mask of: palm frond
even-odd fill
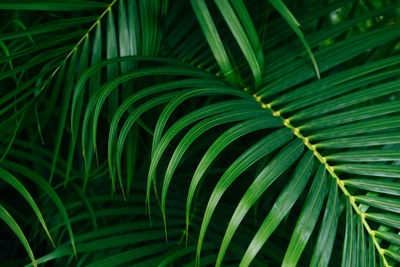
[[[0,257],[8,265],[64,264],[82,266],[114,266],[122,264],[165,266],[177,265],[292,266],[300,265],[319,266],[394,266],[400,262],[400,184],[397,180],[400,176],[399,34],[397,1],[267,1],[192,0],[184,3],[157,0],[69,1],[21,1],[1,1],[0,11],[4,23],[0,30],[0,147],[0,189],[5,197],[1,199],[0,216],[7,228],[0,228],[1,233],[16,235],[26,251],[22,255],[17,240],[10,241]],[[10,189],[18,194],[7,194]]]

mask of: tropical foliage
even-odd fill
[[[134,0],[93,1],[84,0],[1,0],[0,5],[1,26],[0,31],[0,228],[0,260],[3,266],[43,265],[50,266],[110,266],[123,265],[146,266],[230,266],[394,266],[400,262],[400,79],[400,7],[397,0],[350,0],[293,1],[194,0],[188,1]]]

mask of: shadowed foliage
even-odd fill
[[[400,3],[395,0],[330,0],[312,1],[202,0],[180,1],[154,0],[1,0],[0,5],[0,214],[0,266],[300,266],[397,266],[400,261],[400,73]]]

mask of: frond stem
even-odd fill
[[[60,64],[52,73],[46,80],[43,85],[39,90],[39,93],[37,94],[38,96],[41,92],[52,79],[58,72],[61,68],[79,47],[82,42],[86,40],[89,36],[89,33],[100,23],[102,18],[110,11],[111,11],[112,6],[119,0],[113,0],[107,7],[103,12],[97,19],[95,22],[81,38],[76,44],[70,51]]]
[[[334,167],[329,165],[325,157],[320,154],[315,145],[313,145],[309,142],[309,138],[304,136],[300,131],[300,130],[291,124],[289,119],[282,117],[279,111],[272,110],[271,104],[264,103],[261,98],[255,94],[253,94],[254,99],[261,104],[262,108],[270,110],[273,116],[281,118],[283,122],[284,126],[292,130],[295,136],[299,138],[304,142],[305,146],[313,152],[315,157],[323,164],[324,164],[325,168],[335,180],[337,184],[342,191],[348,198],[351,204],[355,211],[361,218],[362,223],[364,227],[372,238],[374,244],[383,261],[385,267],[390,267],[386,259],[385,255],[385,251],[380,245],[378,241],[375,236],[375,231],[371,229],[371,228],[366,220],[366,214],[362,212],[360,208],[357,206],[356,201],[354,196],[350,194],[350,193],[345,186],[344,182],[338,176],[335,172]],[[247,88],[244,88],[243,91],[248,92]]]

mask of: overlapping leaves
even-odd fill
[[[98,18],[90,16],[44,23],[17,33],[0,35],[4,50],[2,80],[16,84],[16,89],[0,94],[1,136],[12,136],[1,144],[4,149],[0,178],[12,186],[26,199],[48,237],[58,234],[57,249],[37,259],[39,264],[81,253],[79,264],[114,265],[128,262],[165,265],[171,262],[221,265],[227,262],[246,267],[251,263],[293,266],[300,262],[310,265],[375,266],[379,261],[386,267],[399,261],[399,218],[400,167],[398,39],[400,29],[394,22],[397,5],[374,7],[378,10],[357,14],[360,4],[337,1],[322,8],[311,5],[297,15],[313,30],[305,39],[297,19],[282,1],[271,1],[262,14],[255,7],[242,1],[217,0],[213,3],[200,0],[190,1],[191,18],[179,20],[175,14],[185,15],[187,8],[163,1],[120,1],[112,1]],[[37,113],[46,109],[57,113],[57,123],[52,135],[51,157],[44,163],[37,159],[23,158],[25,148],[39,154],[38,147],[18,146],[21,129],[50,127],[52,115]],[[92,203],[113,201],[108,197],[96,197],[95,190],[103,190],[106,183],[112,194],[120,194],[130,204],[132,186],[139,185],[145,190],[139,199],[147,204],[147,216],[136,202],[132,210],[116,207],[104,210],[92,208]],[[34,199],[17,176],[29,178],[50,196],[63,220],[57,218],[49,229]],[[22,242],[35,265],[35,258],[25,235],[6,207],[2,205],[0,215]],[[60,11],[61,4],[52,4],[43,9],[43,2],[5,1],[0,8]],[[78,192],[83,200],[66,208],[56,191],[61,184]],[[80,29],[64,35],[64,42],[35,38],[94,21],[87,32]],[[64,10],[85,10],[90,7],[103,7],[103,3],[91,1],[73,1],[64,5]],[[273,255],[278,228],[282,230],[286,241],[283,255]],[[71,226],[82,220],[93,225],[93,231],[75,234]],[[349,17],[342,22],[330,26],[328,16],[340,14],[338,8]],[[122,224],[120,218],[124,213],[141,218],[133,224]],[[90,212],[70,216],[74,205],[86,205]],[[95,250],[105,250],[117,247],[117,254],[96,255]],[[114,226],[99,228],[97,221],[103,217]],[[20,160],[31,164],[48,178],[15,161]],[[40,71],[25,77],[25,71],[43,66]],[[70,242],[63,241],[61,229],[67,229]],[[251,212],[257,219],[252,227],[248,226]],[[150,217],[154,228],[149,228],[146,216]],[[31,113],[35,121],[25,122]],[[164,235],[173,242],[164,244]],[[121,238],[108,236],[125,233]],[[335,240],[340,240],[339,250],[335,245]],[[301,42],[296,43],[292,30]],[[61,183],[54,187],[53,178]]]

